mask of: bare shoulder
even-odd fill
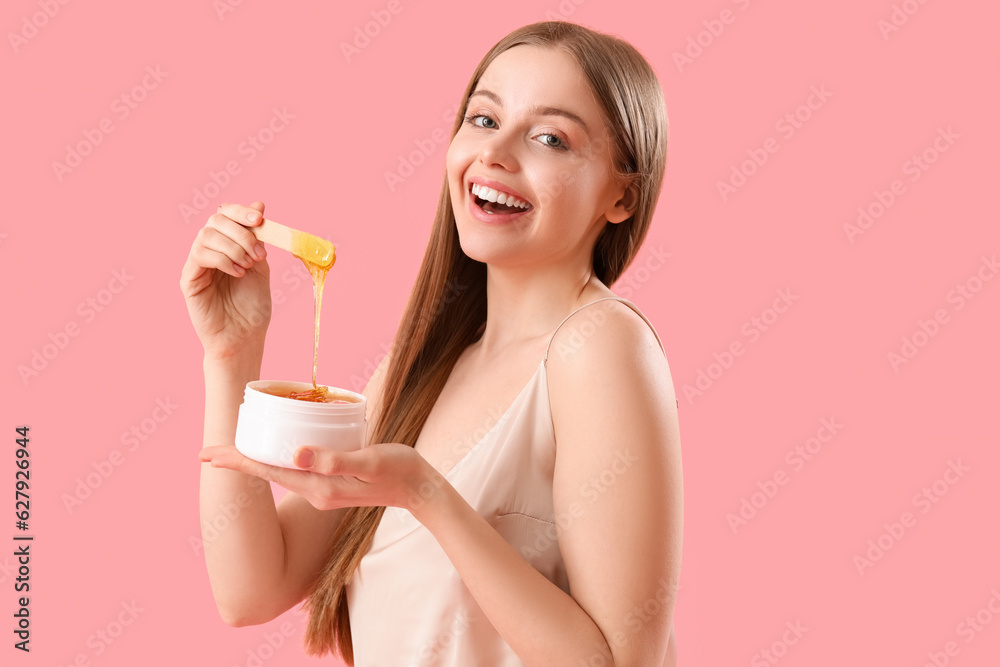
[[[552,337],[547,364],[550,374],[572,376],[597,372],[606,373],[628,372],[638,368],[654,369],[657,373],[669,373],[666,357],[651,326],[631,307],[616,299],[605,299],[586,306],[570,316]]]
[[[615,299],[607,299],[589,305],[573,314],[553,336],[546,365],[549,384],[549,394],[558,443],[560,430],[568,432],[570,424],[610,418],[618,420],[640,419],[647,422],[659,422],[661,428],[668,431],[675,427],[677,401],[666,356],[649,324],[631,307]]]

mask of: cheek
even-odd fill
[[[463,133],[460,130],[451,141],[448,146],[446,157],[446,162],[450,170],[453,164],[457,166],[465,166],[470,162],[474,152],[473,147],[467,138],[463,137]]]

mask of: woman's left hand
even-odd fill
[[[420,505],[445,483],[444,477],[410,446],[397,443],[373,444],[356,451],[342,452],[321,448],[301,447],[295,452],[293,459],[299,470],[269,465],[247,458],[232,445],[207,447],[199,453],[199,459],[218,468],[226,468],[250,474],[275,483],[303,497],[317,509],[326,510],[344,507],[369,506],[392,506],[411,510]]]

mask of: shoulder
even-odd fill
[[[607,299],[588,305],[568,318],[552,337],[546,364],[550,402],[556,431],[568,432],[571,423],[587,422],[613,415],[616,420],[640,419],[657,421],[657,416],[671,422],[676,410],[676,400],[667,359],[654,332],[645,319],[629,306],[616,299]]]
[[[608,367],[617,362],[642,362],[656,366],[665,367],[666,363],[665,355],[652,328],[638,312],[618,299],[609,298],[589,303],[566,319],[551,338],[546,365],[557,373],[585,373],[597,367]]]

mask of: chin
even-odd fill
[[[498,243],[498,239],[490,239],[481,234],[469,233],[467,229],[464,233],[459,226],[459,233],[460,246],[465,255],[476,261],[495,266],[505,263],[511,256],[517,254],[516,250],[506,244]]]

